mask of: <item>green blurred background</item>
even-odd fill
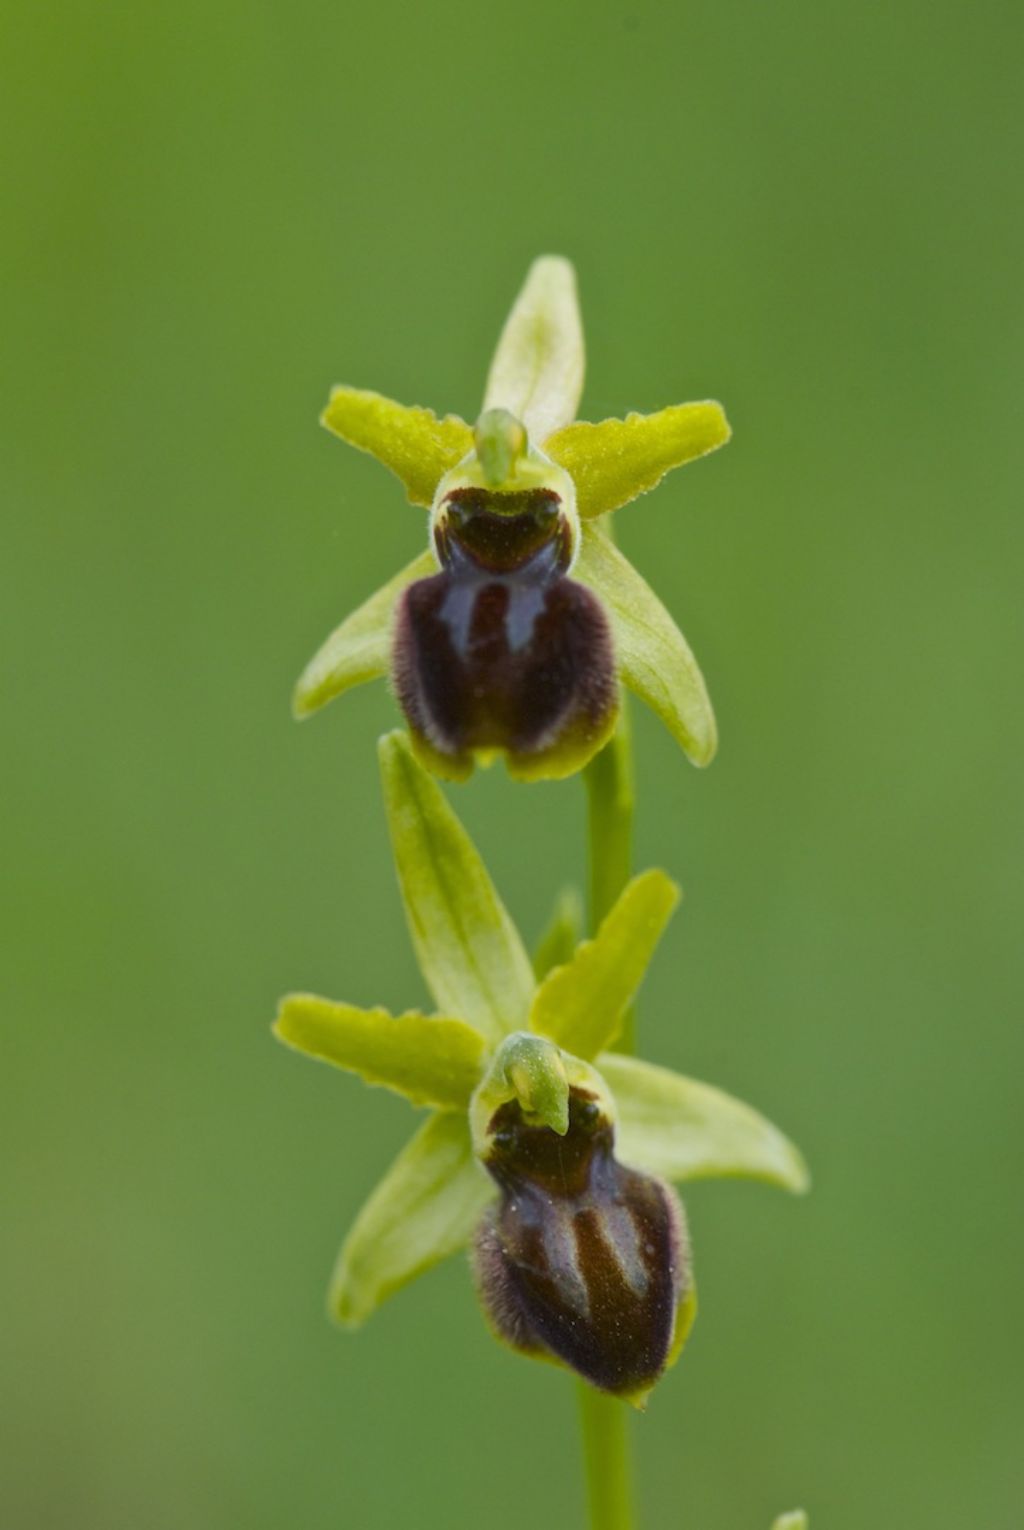
[[[384,687],[366,688],[300,729],[288,717],[290,683],[328,628],[422,545],[424,522],[387,475],[316,428],[329,385],[342,379],[473,417],[497,329],[534,253],[558,249],[577,261],[589,338],[588,416],[713,395],[728,405],[735,442],[620,516],[621,541],[682,622],[708,674],[724,741],[712,771],[694,773],[653,718],[637,716],[640,863],[664,862],[688,894],[643,995],[645,1052],[759,1103],[803,1145],[817,1174],[813,1197],[799,1203],[757,1186],[701,1184],[689,1193],[703,1310],[690,1350],[635,1428],[645,1528],[764,1530],[775,1511],[803,1502],[816,1530],[1021,1524],[1021,1167],[1019,688],[1022,256],[1019,3],[778,3],[363,6],[224,0],[82,5],[7,0],[3,16],[2,484],[4,1211],[0,1521],[14,1530],[319,1530],[580,1524],[571,1383],[492,1344],[458,1259],[402,1294],[354,1339],[329,1328],[321,1304],[333,1252],[361,1199],[410,1129],[405,1105],[276,1048],[267,1029],[279,994],[294,985],[394,1007],[422,1001],[387,849],[372,740],[396,719]],[[583,875],[580,784],[514,789],[497,769],[456,793],[513,911],[533,939],[564,879]]]

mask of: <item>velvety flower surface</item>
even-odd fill
[[[724,444],[731,433],[719,403],[699,402],[592,424],[574,420],[583,384],[584,350],[573,269],[565,259],[550,256],[536,260],[500,337],[477,426],[349,386],[334,389],[322,421],[344,440],[372,454],[400,478],[411,502],[430,509],[429,547],[333,632],[302,675],[295,693],[295,713],[304,717],[355,684],[389,674],[420,759],[438,774],[458,780],[495,755],[503,755],[512,774],[523,779],[564,776],[580,768],[607,741],[615,725],[622,682],[656,710],[694,763],[707,764],[717,747],[714,718],[701,674],[682,635],[660,601],[610,539],[607,515],[658,484],[666,472]]]
[[[398,1092],[430,1112],[369,1198],[343,1245],[330,1287],[330,1312],[344,1324],[361,1324],[384,1299],[441,1259],[472,1243],[480,1298],[495,1332],[520,1350],[568,1365],[596,1386],[639,1403],[678,1351],[692,1320],[695,1301],[684,1218],[668,1182],[708,1176],[752,1176],[800,1192],[808,1182],[803,1160],[789,1141],[756,1111],[714,1088],[611,1049],[679,893],[662,871],[648,871],[629,882],[593,939],[566,946],[563,929],[535,970],[470,838],[401,732],[380,742],[384,795],[410,935],[437,1013],[370,1011],[305,993],[283,1000],[274,1030],[287,1044]]]
[[[481,1302],[497,1334],[523,1353],[560,1360],[600,1389],[633,1401],[642,1401],[678,1351],[696,1308],[684,1214],[675,1193],[664,1181],[621,1164],[616,1156],[614,1106],[594,1069],[588,1079],[579,1061],[555,1050],[554,1067],[566,1080],[562,1118],[538,1118],[528,1090],[487,1108],[484,1131],[475,1141],[479,1157],[499,1189],[499,1200],[483,1218],[475,1238],[474,1263]],[[499,1050],[491,1070],[503,1081],[515,1076],[519,1054],[529,1049],[542,1067],[543,1039],[518,1033]]]

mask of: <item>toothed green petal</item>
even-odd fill
[[[341,1251],[329,1289],[329,1310],[336,1320],[348,1326],[360,1326],[382,1302],[408,1282],[466,1244],[494,1192],[472,1154],[466,1116],[446,1113],[432,1116],[407,1144],[361,1209]]]
[[[574,418],[582,390],[585,359],[574,268],[568,260],[557,256],[542,256],[533,262],[525,283],[505,323],[489,373],[483,410],[504,409],[525,425],[531,441],[538,445]]]
[[[395,608],[404,589],[415,581],[437,572],[437,562],[432,552],[426,551],[414,560],[347,618],[326,640],[307,666],[299,680],[293,696],[293,712],[298,719],[304,718],[350,688],[386,675],[390,666],[391,634]]]
[[[622,1161],[675,1182],[704,1177],[742,1177],[763,1180],[800,1194],[809,1188],[809,1176],[804,1160],[794,1145],[775,1127],[751,1107],[713,1087],[634,1058],[608,1052],[599,1057],[596,1064],[613,1094],[617,1113],[617,1153]]]
[[[717,749],[717,731],[710,700],[697,662],[672,617],[634,567],[595,525],[585,525],[574,575],[603,601],[611,623],[617,660],[622,681],[659,715],[693,763],[700,766],[710,763]]]
[[[520,938],[493,885],[476,848],[449,805],[438,783],[415,759],[407,735],[396,731],[380,740],[380,757],[384,794],[398,874],[412,939],[423,975],[440,1010],[466,1019],[493,1042],[524,1026],[534,986],[532,970]]]
[[[613,1043],[620,1032],[623,1015],[637,991],[664,928],[679,898],[679,890],[663,872],[653,869],[633,879],[626,887],[592,939],[582,943],[567,964],[555,968],[542,982],[532,1003],[530,1027],[578,1057],[589,1060]]]
[[[472,429],[460,418],[451,414],[440,420],[431,410],[417,406],[404,406],[373,391],[340,386],[334,388],[320,419],[322,424],[349,444],[373,456],[401,480],[411,503],[430,508],[439,480],[473,448]]]
[[[417,1104],[452,1110],[465,1109],[480,1077],[485,1042],[478,1032],[461,1020],[412,1012],[394,1016],[381,1007],[367,1010],[306,994],[292,994],[283,999],[273,1030],[279,1039],[298,1050],[358,1074],[365,1082],[390,1088]]]
[[[598,423],[575,422],[558,431],[546,441],[544,451],[569,472],[576,485],[578,514],[587,519],[613,511],[659,485],[666,473],[725,444],[732,434],[721,405],[713,401],[675,405],[650,415],[631,413],[624,419],[611,418]]]

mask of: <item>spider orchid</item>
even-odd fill
[[[372,391],[335,387],[321,420],[330,430],[383,463],[401,480],[411,503],[429,509],[428,548],[336,628],[306,668],[294,693],[295,714],[303,718],[356,684],[389,675],[420,760],[441,777],[460,779],[499,755],[518,779],[558,778],[576,772],[608,741],[616,722],[623,683],[656,711],[695,765],[708,764],[717,746],[714,716],[697,662],[668,612],[611,538],[609,515],[659,483],[666,472],[724,445],[731,433],[720,404],[702,401],[590,424],[574,419],[583,385],[584,349],[573,267],[565,259],[549,255],[535,261],[501,334],[477,424],[394,402]]]

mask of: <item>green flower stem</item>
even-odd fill
[[[615,735],[585,769],[588,798],[588,829],[591,932],[595,932],[630,878],[634,800],[631,738],[625,700]],[[634,1525],[627,1406],[618,1399],[606,1396],[581,1381],[577,1386],[591,1530],[631,1530]],[[631,1007],[615,1049],[630,1053],[634,1050],[634,1013]]]
[[[583,1441],[591,1530],[633,1530],[631,1472],[627,1423],[627,1405],[616,1398],[604,1395],[584,1382],[578,1382],[577,1386]]]
[[[610,910],[629,878],[631,869],[634,802],[631,737],[624,698],[619,723],[615,733],[609,742],[586,767],[585,777],[588,794],[588,817],[590,872],[590,922],[594,931]]]
[[[589,905],[591,932],[595,933],[629,879],[631,870],[634,805],[634,790],[631,735],[626,696],[622,694],[617,728],[609,742],[586,766],[584,774],[588,797]],[[624,1027],[618,1050],[634,1051],[632,1017]],[[617,542],[611,517],[604,517],[600,523],[610,543]]]
[[[588,797],[589,887],[590,921],[593,934],[611,909],[629,879],[631,870],[634,797],[631,736],[624,697],[619,723],[611,740],[586,767],[585,775]],[[625,1019],[616,1050],[630,1053],[634,1051],[634,1018],[632,1008]]]

